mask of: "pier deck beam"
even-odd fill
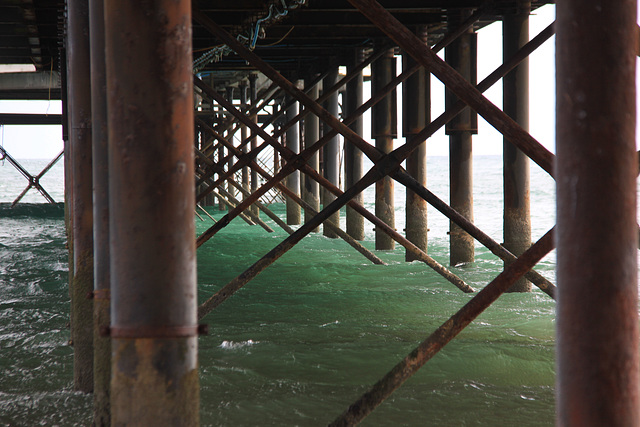
[[[469,220],[473,222],[472,134],[477,132],[477,115],[467,106],[463,111],[447,124],[446,131],[450,138],[450,206]],[[466,80],[474,84],[476,79],[476,67],[475,36],[472,27],[449,46],[445,48],[446,61]],[[454,266],[463,263],[473,262],[475,254],[474,239],[454,222],[450,222],[450,264]],[[457,101],[457,97],[447,90],[446,105],[452,105]],[[448,19],[456,26],[465,17],[455,16]]]
[[[93,301],[87,297],[94,289],[92,177],[91,101],[90,44],[85,32],[89,25],[89,8],[87,0],[69,0],[68,5],[68,78],[70,114],[70,138],[72,179],[72,213],[74,272],[71,295],[72,307],[71,313],[72,339],[74,350],[74,389],[87,393],[93,391]]]
[[[193,212],[194,206],[193,99],[191,53],[191,2],[184,0],[156,0],[152,2],[132,2],[124,0],[105,0],[106,51],[109,122],[109,164],[112,285],[112,425],[154,425],[195,426],[199,424],[199,390],[197,360],[195,233]]]
[[[324,177],[333,184],[339,187],[339,136],[335,135],[328,141],[323,150]],[[339,93],[336,91],[331,94],[327,100],[327,110],[335,117],[339,117]],[[329,88],[335,85],[339,78],[337,65],[331,69],[327,77],[323,80],[323,88]],[[322,202],[325,207],[335,200],[336,196],[324,188]],[[336,226],[340,227],[340,210],[331,215],[328,220],[332,222]],[[323,235],[330,238],[336,238],[338,237],[332,229],[328,227],[323,227]],[[328,132],[329,126],[325,126],[325,132]]]
[[[345,139],[344,153],[345,151],[345,188],[349,188],[362,178],[364,173],[363,154],[351,141]],[[363,104],[363,92],[364,78],[361,70],[352,80],[347,83],[346,88],[345,117],[349,116],[355,112],[357,108]],[[365,235],[364,222],[364,217],[358,213],[348,205],[346,208],[346,230],[349,235],[357,240],[364,240]],[[364,61],[364,51],[358,48],[347,65],[347,74],[351,73],[358,65]],[[348,127],[362,137],[364,122],[361,116]],[[361,193],[354,197],[354,201],[359,204],[363,204],[363,194]]]
[[[403,136],[409,140],[420,132],[430,120],[430,74],[421,67],[418,72],[409,77],[403,85]],[[406,238],[427,254],[428,239],[427,202],[413,191],[406,187]],[[417,182],[426,188],[427,176],[426,141],[417,147],[406,161],[406,170]],[[403,54],[403,72],[412,68],[416,62],[410,55]],[[417,259],[410,251],[406,251],[405,259],[408,263]],[[420,28],[418,36],[424,36],[426,44],[426,28]]]
[[[395,89],[377,104],[372,107],[372,136],[375,140],[375,146],[382,153],[390,153],[393,149],[393,140],[397,135],[396,102],[397,102]],[[386,176],[375,183],[375,215],[392,228],[395,228],[394,181],[390,176]],[[389,49],[383,56],[372,64],[372,94],[376,93],[393,79],[396,74],[396,64],[393,49]],[[375,239],[375,250],[393,250],[396,242],[387,234],[376,228]]]
[[[604,4],[593,0],[566,0],[557,3],[556,101],[557,105],[557,162],[555,167],[557,182],[557,268],[558,288],[557,323],[557,426],[627,426],[640,424],[639,392],[637,247],[636,188],[638,156],[635,150],[636,102],[635,78],[638,45],[636,15],[637,1],[630,0]]]
[[[531,246],[531,232],[529,174],[529,160],[527,156],[505,138],[503,144],[504,217],[503,224],[504,242],[503,246],[513,254],[519,256]],[[527,131],[529,127],[529,77],[528,58],[503,78],[503,110]],[[531,5],[529,0],[519,0],[514,14],[505,16],[503,23],[503,56],[506,61],[529,41],[529,17]],[[532,288],[532,283],[521,277],[508,292],[529,292]]]

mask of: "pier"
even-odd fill
[[[356,399],[334,409],[330,426],[358,425],[506,292],[540,292],[556,302],[556,423],[562,426],[639,425],[639,370],[636,183],[640,156],[636,147],[636,64],[639,48],[636,2],[562,1],[556,6],[556,21],[537,34],[530,34],[529,17],[539,8],[556,2],[521,0],[237,0],[233,2],[88,0],[15,0],[0,4],[0,65],[31,65],[33,72],[0,73],[0,99],[60,99],[64,108],[60,115],[0,114],[0,125],[62,124],[63,151],[35,176],[1,146],[0,157],[24,175],[26,188],[13,199],[16,206],[30,189],[55,202],[39,180],[62,158],[65,172],[65,218],[69,251],[70,339],[74,353],[74,390],[93,394],[93,425],[199,425],[200,399],[198,345],[207,338],[207,316],[230,299],[243,299],[241,290],[311,234],[345,242],[363,264],[385,265],[385,254],[402,246],[407,260],[439,274],[447,291],[471,295],[437,327]],[[198,298],[196,257],[201,247],[226,252],[215,237],[237,217],[266,236],[282,229],[284,238],[214,293]],[[503,237],[491,236],[474,224],[473,163],[474,136],[479,133],[479,115],[503,137]],[[529,133],[530,70],[527,57],[556,36],[556,147],[555,155]],[[531,161],[557,181],[557,224],[535,242],[531,237],[530,165]],[[435,196],[427,179],[429,138],[443,128],[449,140],[449,202]],[[503,63],[479,82],[477,32],[497,21],[503,26]],[[502,261],[492,280],[478,290],[467,283],[462,266],[475,262],[478,243]],[[429,254],[429,215],[443,215],[450,221],[448,262],[442,263]],[[536,264],[557,248],[557,284],[535,271]],[[432,75],[446,86],[444,113],[433,114]],[[193,217],[209,215],[213,206],[223,214],[197,235]],[[497,107],[482,94],[497,83],[503,86],[503,109]],[[362,192],[375,187],[375,209],[365,208]],[[395,226],[397,205],[405,205],[405,229]],[[366,228],[375,230],[373,245],[363,243]],[[285,215],[274,213],[273,203],[285,203]],[[394,197],[396,186],[404,188],[406,199]]]

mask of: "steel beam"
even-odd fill
[[[89,9],[87,0],[71,0],[67,3],[68,9],[68,42],[67,51],[69,63],[68,74],[70,125],[70,155],[71,153],[73,219],[74,275],[71,296],[72,306],[72,340],[74,348],[74,389],[87,393],[93,391],[93,301],[87,298],[94,288],[93,269],[93,236],[91,110],[90,54],[89,38],[85,32],[89,25]]]
[[[504,247],[517,256],[523,253],[531,244],[530,192],[529,187],[529,160],[525,154],[505,138],[503,144],[503,168],[504,212],[503,219]],[[529,130],[529,77],[528,58],[503,78],[503,110],[525,130]],[[514,13],[505,15],[503,19],[503,56],[505,60],[510,57],[529,41],[529,16],[531,9],[530,0],[518,0]],[[529,292],[533,286],[523,277],[513,285],[509,292]]]
[[[109,161],[112,303],[112,421],[112,425],[156,425],[195,426],[199,424],[199,389],[197,364],[196,279],[194,213],[193,95],[191,61],[191,2],[186,0],[156,0],[149,2],[132,2],[125,0],[105,0],[107,85],[109,118]]]
[[[354,78],[348,82],[346,87],[345,116],[351,116],[363,103],[363,97],[364,77],[362,71],[358,69],[358,65],[364,63],[364,53],[363,49],[357,48],[347,65],[347,74],[355,74]],[[361,179],[364,173],[363,154],[352,142],[346,140],[344,144],[345,162],[345,188],[348,188]],[[364,240],[365,235],[364,222],[364,218],[350,207],[346,207],[346,230],[349,235],[358,240]],[[359,135],[363,137],[363,131],[364,121],[361,116],[348,126]],[[354,201],[359,204],[363,204],[363,195],[361,193],[354,197]]]
[[[421,131],[430,120],[431,95],[430,90],[430,74],[426,72],[423,67],[418,72],[409,77],[403,85],[403,136],[408,140]],[[407,238],[426,253],[428,244],[427,201],[406,186],[405,229]],[[426,188],[427,176],[427,152],[426,141],[423,141],[406,161],[406,171],[421,185]],[[416,62],[410,55],[403,54],[403,71],[408,70],[415,66]],[[418,31],[424,42],[427,43],[426,27],[419,27]],[[410,262],[416,258],[408,250],[405,254],[405,261]]]
[[[317,213],[320,209],[320,189],[319,184],[308,176],[304,174],[304,181],[302,197],[304,201],[310,205]],[[304,120],[304,130],[305,134],[304,143],[304,149],[307,150],[319,140],[319,118],[314,114],[308,114]],[[307,159],[307,165],[316,172],[320,171],[319,158],[319,154],[316,152]],[[307,84],[309,95],[312,99],[318,99],[319,95],[319,88],[316,83],[309,88]],[[315,214],[308,210],[304,211],[304,223],[308,222]],[[313,232],[318,232],[320,229],[314,229]]]
[[[104,0],[89,0],[91,63],[91,92],[92,138],[93,215],[94,257],[93,311],[94,375],[93,410],[93,425],[97,427],[110,426],[111,342],[109,338],[100,333],[100,328],[110,326],[110,271],[109,226],[108,141],[108,125],[106,83],[104,8]]]
[[[566,0],[557,3],[558,32],[556,41],[557,163],[557,272],[558,282],[557,327],[557,426],[631,426],[640,424],[637,255],[636,180],[638,168],[636,150],[636,70],[638,39],[636,28],[636,0],[607,3],[591,0]]]
[[[297,155],[300,151],[300,136],[299,127],[297,124],[286,130],[286,147]],[[299,225],[301,222],[301,214],[300,205],[287,198],[286,201],[286,210],[287,224],[292,225]],[[286,186],[297,195],[300,195],[300,172],[296,170],[289,175],[286,180]],[[299,114],[298,103],[294,101],[286,110],[286,117],[288,121]]]
[[[339,186],[339,179],[340,173],[339,168],[340,164],[339,157],[339,137],[336,133],[329,137],[323,148],[323,176],[331,183],[336,186]],[[339,95],[337,91],[332,91],[326,101],[326,109],[330,115],[337,119],[339,116]],[[329,75],[323,80],[323,87],[333,87],[338,81],[338,67],[336,66],[330,70]],[[323,206],[327,206],[335,199],[335,195],[323,188],[322,199]],[[329,221],[340,228],[340,211],[338,210],[329,217]],[[336,238],[335,233],[329,228],[323,227],[323,235],[330,238]],[[328,130],[329,125],[325,122],[323,136],[329,134],[330,130]]]
[[[450,206],[472,222],[473,218],[473,180],[472,135],[477,132],[477,123],[474,112],[467,107],[446,125],[446,132],[449,136],[449,167],[450,189]],[[475,85],[476,65],[475,33],[470,29],[444,50],[447,63],[466,80]],[[450,262],[452,266],[473,262],[475,253],[474,246],[474,239],[454,222],[450,222]],[[446,106],[451,105],[457,101],[456,95],[446,90]],[[456,26],[463,17],[457,14],[448,18],[450,23]]]

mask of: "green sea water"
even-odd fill
[[[202,320],[210,326],[210,334],[199,339],[202,426],[317,426],[331,422],[458,309],[474,296],[462,293],[420,262],[404,263],[404,249],[377,253],[388,265],[375,266],[341,240],[328,239],[317,233],[309,236]],[[554,424],[554,301],[536,290],[526,294],[505,294],[371,414],[362,426],[535,426]],[[68,275],[63,206],[24,205],[11,210],[5,202],[0,208],[0,425],[91,425],[91,397],[72,391],[72,348],[68,346]],[[203,301],[282,241],[286,234],[267,219],[276,231],[272,234],[237,219],[198,250],[199,299]],[[498,241],[501,234],[501,187],[494,182],[500,177],[497,158],[476,166],[476,223]],[[479,246],[475,263],[450,269],[479,290],[498,274],[503,263]],[[553,186],[539,178],[532,193],[535,238],[540,237],[553,223]],[[430,211],[429,255],[448,266],[448,220]],[[554,282],[554,255],[545,259],[536,269]],[[444,174],[428,178],[441,196],[446,193]],[[397,230],[403,229],[402,189],[398,189]],[[204,221],[195,218],[198,234],[213,224],[206,216]],[[373,248],[373,231],[368,225],[365,246]],[[278,203],[271,208],[283,218],[284,206]],[[210,206],[208,211],[218,219],[225,213]],[[372,210],[371,195],[366,194],[366,206]]]

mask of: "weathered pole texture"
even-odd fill
[[[330,182],[339,188],[339,136],[336,134],[329,139],[323,149],[323,176]],[[337,118],[339,115],[339,94],[336,90],[329,97],[326,102],[328,112],[333,116]],[[334,66],[330,71],[328,75],[323,82],[323,88],[327,89],[335,85],[339,78],[338,71],[338,67]],[[327,206],[336,198],[334,194],[324,188],[322,198],[323,206]],[[338,210],[329,217],[328,221],[331,221],[336,226],[340,227],[340,211]],[[337,235],[328,227],[323,227],[323,235],[332,238],[337,238]],[[329,125],[325,123],[324,129],[326,134],[331,129]]]
[[[395,89],[378,103],[372,107],[372,136],[375,140],[375,146],[382,153],[390,153],[393,149],[393,139],[397,137],[397,120],[396,116],[397,108],[396,90]],[[391,227],[395,228],[394,186],[393,178],[386,176],[375,183],[375,215]],[[396,65],[393,49],[389,49],[383,56],[372,64],[372,94],[377,93],[396,76]],[[396,242],[387,234],[376,228],[375,239],[375,250],[393,250]]]
[[[557,323],[557,426],[640,426],[638,337],[636,180],[638,168],[638,157],[635,150],[636,102],[635,82],[638,41],[635,0],[608,2],[597,0],[568,0],[557,3],[556,69],[557,135],[557,266],[558,288]]]
[[[251,105],[255,105],[258,101],[257,90],[257,74],[249,74],[249,91],[250,101]],[[257,172],[253,169],[250,174],[251,175],[250,184],[250,190],[252,194],[259,188],[258,176]],[[258,142],[257,137],[254,136],[250,142],[250,151],[254,151],[258,146]],[[250,208],[255,213],[253,214],[259,215],[259,212],[256,206],[251,206]],[[253,120],[257,125],[258,121],[257,113]]]
[[[109,239],[109,196],[108,173],[108,129],[105,52],[104,25],[104,0],[89,0],[90,20],[91,72],[92,136],[93,210],[94,264],[93,318],[94,338],[94,360],[93,423],[95,427],[110,426],[111,338],[100,333],[101,327],[110,326],[110,262]]]
[[[223,158],[225,157],[225,153],[224,146],[220,145],[217,149],[217,163],[224,169],[224,163]],[[220,124],[224,119],[224,110],[222,106],[218,104],[217,107],[218,113],[217,117]],[[226,209],[226,205],[221,197],[217,197],[218,209],[219,211],[223,211]],[[220,182],[220,187],[224,187],[225,181]],[[220,96],[224,96],[224,94],[220,92]]]
[[[248,108],[247,97],[247,84],[243,81],[239,87],[240,99],[240,106],[243,111]],[[246,191],[250,191],[250,181],[249,168],[246,166],[244,166],[241,171],[241,180],[242,186]],[[249,144],[245,144],[246,139],[247,141],[248,134],[246,125],[241,124],[241,149],[244,154],[248,153],[250,148]],[[246,192],[243,198],[243,200],[246,196]]]
[[[344,144],[345,162],[345,188],[349,188],[363,177],[364,172],[363,153],[350,140],[345,140]],[[364,79],[363,72],[359,71],[355,77],[346,84],[345,116],[351,116],[363,103],[363,95]],[[346,230],[349,235],[357,240],[364,240],[365,235],[364,222],[364,217],[356,212],[350,206],[346,206]],[[353,72],[358,65],[364,61],[364,51],[358,47],[350,60],[347,64],[347,74]],[[363,135],[364,123],[362,116],[360,116],[348,126],[361,137]],[[355,202],[361,205],[363,204],[363,194],[361,193],[354,197]]]
[[[447,124],[445,128],[450,140],[450,206],[472,222],[473,219],[472,134],[477,132],[477,122],[475,113],[467,106],[463,111]],[[471,27],[467,32],[461,36],[445,49],[446,62],[466,80],[475,85],[476,75],[475,35]],[[454,222],[450,222],[450,265],[474,262],[474,239]],[[446,94],[446,106],[454,105],[458,98],[447,89]],[[449,22],[455,26],[463,20],[464,16],[456,15],[449,17]]]
[[[93,221],[92,192],[91,99],[89,24],[89,11],[88,0],[69,0],[68,5],[68,79],[70,114],[70,146],[72,177],[72,195],[73,205],[72,212],[74,272],[71,296],[72,312],[72,340],[74,348],[74,388],[79,391],[90,393],[93,389],[93,301],[88,298],[94,288],[93,267]]]
[[[403,85],[403,135],[408,141],[422,130],[430,120],[430,75],[423,67],[408,78]],[[426,201],[407,186],[406,191],[406,210],[405,230],[407,239],[426,253],[428,240],[427,203]],[[406,161],[406,170],[421,186],[426,187],[427,175],[426,140],[417,147]],[[416,63],[412,57],[404,52],[402,56],[403,62],[403,71],[411,69]],[[426,42],[426,27],[418,27],[418,34]],[[409,262],[417,259],[410,251],[406,251],[405,260]]]
[[[193,97],[191,58],[191,2],[184,0],[157,0],[146,2],[132,2],[124,0],[105,0],[107,84],[109,119],[110,230],[111,234],[112,294],[112,425],[156,425],[195,426],[199,424],[199,389],[197,363],[196,285],[194,210]]]
[[[530,192],[529,187],[529,159],[525,154],[505,138],[503,142],[503,168],[504,212],[503,221],[504,247],[516,256],[522,254],[531,244]],[[503,110],[525,130],[529,130],[529,74],[528,59],[525,59],[512,71],[503,78]],[[529,41],[529,17],[531,5],[529,0],[518,0],[514,13],[505,15],[503,19],[503,56],[505,60],[509,58]],[[515,283],[509,292],[531,292],[532,285],[524,277]]]
[[[301,212],[300,205],[296,203],[288,197],[286,199],[286,210],[287,224],[293,225],[297,225],[301,223]],[[299,126],[297,123],[286,131],[286,144],[287,148],[297,154],[300,153],[300,139]],[[286,186],[297,195],[300,195],[300,172],[297,170],[287,176],[286,182]],[[293,102],[286,110],[286,117],[287,121],[292,119],[299,114],[299,106],[298,102]]]
[[[233,103],[234,97],[234,87],[228,86],[226,89],[226,97],[229,101],[229,102]],[[229,151],[229,150],[226,151],[230,154],[227,157],[227,170],[231,170],[233,166],[233,157]],[[234,129],[227,129],[227,140],[233,142],[233,138],[235,131]],[[235,188],[229,183],[227,183],[227,190],[231,196],[235,197]]]

